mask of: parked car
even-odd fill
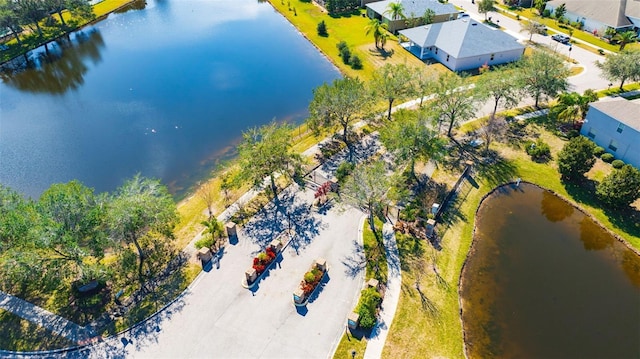
[[[568,44],[570,40],[571,39],[567,36],[563,34],[557,34],[552,36],[552,39],[559,42],[564,44]]]

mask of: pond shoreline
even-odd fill
[[[464,326],[463,313],[463,307],[461,291],[464,282],[464,278],[463,274],[465,270],[470,257],[476,252],[477,237],[476,233],[478,221],[478,213],[484,202],[488,198],[506,187],[512,188],[517,182],[507,182],[492,189],[484,195],[482,197],[474,213],[474,222],[472,234],[472,239],[470,247],[463,262],[460,272],[458,283],[458,288],[459,318],[462,326],[463,344],[463,351],[465,358],[469,358],[467,348],[468,336]],[[604,225],[592,214],[582,209],[579,205],[560,194],[552,190],[532,182],[522,181],[519,183],[530,185],[552,194],[593,221],[596,225],[615,238],[627,248],[640,257],[640,250],[636,248],[625,239]]]

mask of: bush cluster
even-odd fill
[[[599,146],[598,146],[594,148],[594,156],[599,157],[600,157],[605,153],[605,149],[603,147]]]
[[[370,287],[363,290],[361,293],[360,301],[358,306],[359,322],[361,327],[365,329],[370,329],[374,327],[376,323],[376,316],[378,307],[382,301],[382,297],[376,288]]]
[[[614,160],[614,158],[613,154],[609,153],[603,153],[600,158],[605,162],[610,163]]]
[[[526,152],[530,155],[533,160],[537,162],[542,162],[546,161],[551,158],[550,146],[541,139],[539,139],[535,142],[529,140],[525,141],[525,148]]]
[[[354,69],[362,69],[363,65],[361,59],[357,55],[353,55],[350,50],[347,43],[345,41],[341,41],[336,45],[339,51],[340,56],[345,64],[350,65]]]
[[[622,160],[616,159],[611,163],[613,168],[618,169],[622,168],[625,164]]]

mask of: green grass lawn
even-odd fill
[[[462,186],[458,200],[451,208],[445,225],[441,224],[437,228],[441,236],[442,249],[434,256],[430,245],[423,241],[416,243],[414,239],[397,235],[403,265],[402,290],[398,309],[391,328],[383,354],[384,358],[464,358],[458,289],[458,283],[462,267],[471,245],[475,214],[482,198],[495,187],[519,177],[526,181],[537,184],[554,192],[580,208],[636,248],[640,250],[640,210],[610,211],[600,208],[590,188],[562,183],[554,161],[545,164],[533,162],[522,150],[510,145],[499,143],[491,146],[501,154],[502,160],[491,166],[477,166],[474,178],[477,188],[468,183]],[[529,124],[529,128],[550,144],[554,156],[565,142],[536,124]],[[432,270],[417,270],[408,258],[415,252],[426,263],[435,263],[439,276]],[[599,180],[607,170],[602,165],[589,174]],[[415,287],[417,279],[427,300],[421,297]],[[436,171],[434,181],[447,176],[442,170]]]
[[[0,349],[4,350],[17,351],[47,350],[74,345],[75,344],[65,338],[54,334],[46,329],[21,318],[7,311],[0,309],[0,338]]]

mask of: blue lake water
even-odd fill
[[[221,158],[231,155],[244,130],[276,119],[299,123],[305,119],[313,88],[340,76],[339,72],[269,4],[252,0],[165,1],[155,0],[138,9],[110,15],[107,19],[71,35],[68,40],[50,44],[29,54],[28,68],[24,70],[25,58],[18,58],[2,71],[0,89],[0,183],[13,188],[28,196],[36,197],[51,184],[77,179],[100,192],[113,190],[137,172],[160,179],[179,197],[210,172]]]

